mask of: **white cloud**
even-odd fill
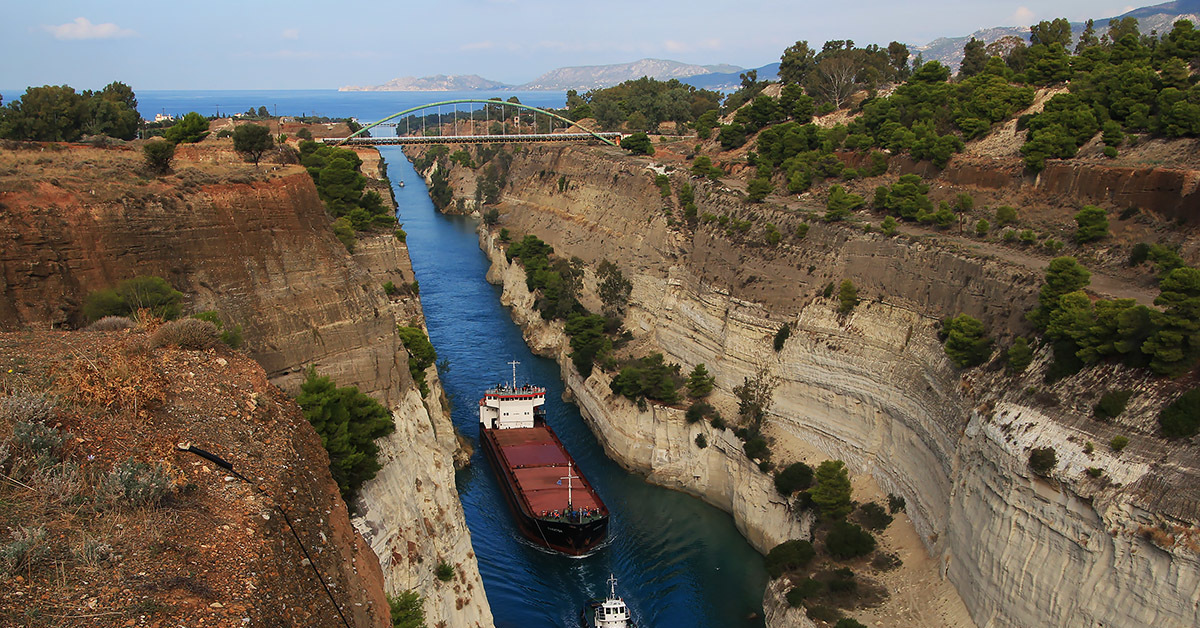
[[[1031,25],[1036,15],[1036,13],[1027,7],[1021,6],[1016,10],[1011,19],[1015,23],[1021,25]]]
[[[667,40],[663,42],[662,47],[665,51],[673,53],[683,53],[699,51],[715,51],[723,49],[722,40],[711,38],[695,42],[684,42],[673,40]]]
[[[300,33],[299,29],[293,28],[289,28],[282,31],[281,35],[283,39],[291,40],[295,40],[299,39]]]
[[[94,24],[86,18],[80,17],[71,22],[59,25],[43,25],[44,30],[50,33],[58,40],[76,40],[121,38],[136,35],[134,31],[122,28],[113,23]]]

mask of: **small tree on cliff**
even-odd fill
[[[634,155],[653,155],[655,151],[649,138],[645,132],[638,132],[630,135],[624,138],[620,141],[620,146]]]
[[[237,127],[233,134],[233,144],[235,150],[253,161],[257,169],[261,156],[273,146],[273,141],[268,127],[254,124],[245,124]]]
[[[810,492],[812,501],[820,511],[822,516],[831,519],[839,519],[846,516],[852,510],[851,499],[852,490],[848,474],[843,461],[837,460],[827,461],[821,463],[815,473],[815,486]]]
[[[715,379],[707,370],[703,363],[699,363],[691,372],[687,381],[688,396],[698,399],[706,396],[713,390]]]

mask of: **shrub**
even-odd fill
[[[436,569],[436,577],[443,582],[449,582],[454,579],[456,573],[454,567],[445,561],[440,561]]]
[[[888,494],[888,510],[890,514],[894,514],[905,511],[906,505],[904,497],[893,494]]]
[[[1115,452],[1119,452],[1127,446],[1129,442],[1128,438],[1122,435],[1116,435],[1110,441],[1110,448]]]
[[[1031,451],[1029,458],[1029,468],[1036,474],[1040,476],[1047,476],[1053,470],[1057,463],[1056,451],[1051,447],[1036,448]]]
[[[877,531],[885,530],[893,520],[893,517],[887,513],[884,507],[874,502],[868,502],[859,506],[857,513],[858,521],[869,529]]]
[[[889,237],[894,236],[897,231],[897,222],[894,217],[889,215],[884,218],[881,224],[881,232]]]
[[[124,504],[134,508],[155,507],[161,504],[169,494],[171,486],[171,480],[164,468],[157,464],[152,466],[144,462],[135,461],[131,458],[114,466],[105,479],[104,486],[115,498],[123,500]]]
[[[386,295],[391,296],[396,295],[399,291],[398,289],[392,281],[387,281],[382,286],[384,291]]]
[[[695,443],[699,449],[705,449],[708,445],[706,437],[704,434],[697,434],[695,439]]]
[[[1119,153],[1117,148],[1110,146],[1106,146],[1103,150],[1103,154],[1110,159],[1115,159]]]
[[[765,461],[769,459],[771,452],[765,439],[759,435],[746,441],[743,446],[744,451],[748,458],[752,460],[760,460]]]
[[[1028,341],[1023,337],[1019,337],[1014,340],[1013,345],[1006,351],[1007,365],[1007,369],[1011,372],[1021,374],[1029,365],[1032,361],[1033,357],[1033,352],[1029,345]]]
[[[827,460],[820,464],[814,474],[816,485],[810,492],[812,502],[820,510],[823,517],[834,519],[840,519],[850,512],[852,508],[851,499],[851,486],[848,474],[844,462],[837,460],[831,461]]]
[[[827,582],[827,586],[832,593],[847,593],[857,591],[857,583],[854,577],[853,571],[848,568],[844,567],[834,571],[831,579]]]
[[[976,224],[975,228],[975,232],[978,237],[985,237],[990,229],[990,225],[988,221],[984,219],[980,219]]]
[[[57,403],[54,398],[43,393],[19,393],[11,395],[0,397],[0,420],[8,422],[44,423],[55,415]]]
[[[242,327],[239,323],[227,329],[223,321],[216,311],[204,311],[193,315],[192,318],[207,321],[213,323],[220,332],[220,340],[230,347],[235,349],[240,347],[243,341],[242,332]]]
[[[387,595],[387,601],[389,606],[391,621],[393,628],[424,628],[425,617],[423,609],[423,598],[414,590],[400,591],[397,596]]]
[[[675,379],[678,366],[665,363],[662,353],[655,353],[624,367],[610,383],[610,390],[633,400],[643,397],[669,404],[675,403],[678,399],[679,382]]]
[[[1109,224],[1105,210],[1093,205],[1087,205],[1074,215],[1078,226],[1075,236],[1075,241],[1080,244],[1104,238],[1108,235]]]
[[[422,328],[401,325],[397,327],[399,336],[409,355],[408,364],[412,378],[417,385],[423,398],[429,395],[429,389],[425,376],[425,371],[437,361],[436,351]]]
[[[216,325],[208,321],[195,318],[188,318],[168,322],[159,327],[150,337],[149,343],[152,348],[172,346],[187,350],[202,350],[214,347],[220,340],[220,333]]]
[[[835,558],[845,560],[869,554],[876,548],[876,541],[870,533],[857,525],[843,521],[835,521],[831,526],[825,540],[826,549],[829,554]]]
[[[1089,455],[1094,452],[1094,444],[1090,441],[1086,441],[1083,448],[1083,452]]]
[[[791,332],[789,324],[784,323],[777,332],[774,338],[774,349],[777,353],[782,349]]]
[[[802,462],[797,462],[788,466],[774,476],[774,483],[777,490],[781,495],[789,496],[797,491],[807,489],[811,485],[813,477],[813,469],[808,465]]]
[[[637,132],[623,138],[620,142],[620,146],[634,155],[653,155],[655,151],[646,133],[642,132]]]
[[[814,558],[816,553],[814,548],[808,540],[788,540],[772,548],[764,558],[764,566],[772,579],[778,578],[787,572],[804,568]]]
[[[145,276],[121,281],[115,288],[96,291],[89,294],[83,305],[84,316],[90,321],[96,321],[107,316],[127,316],[135,313],[142,309],[147,309],[155,316],[168,320],[176,318],[180,315],[180,305],[183,295],[162,278],[154,276]]]
[[[995,218],[997,226],[1001,227],[1016,223],[1018,218],[1017,209],[1011,206],[1001,206],[995,209]]]
[[[1106,420],[1115,418],[1121,414],[1125,409],[1128,401],[1134,392],[1130,390],[1112,390],[1106,392],[1100,399],[1094,408],[1093,413],[1094,417],[1101,420]]]
[[[889,571],[897,568],[902,565],[902,561],[898,555],[894,553],[880,552],[871,560],[871,566],[875,569],[881,571]]]
[[[356,242],[353,225],[347,217],[340,217],[333,221],[332,226],[333,232],[335,236],[343,245],[347,252],[353,252],[355,248]]]
[[[689,424],[693,424],[702,420],[706,416],[710,416],[716,411],[710,404],[700,401],[694,401],[689,407],[685,414],[685,418]]]
[[[806,616],[811,619],[827,622],[833,622],[841,619],[841,613],[835,608],[823,605],[814,605],[806,609]],[[825,104],[832,106],[830,103]]]
[[[88,326],[84,331],[96,331],[100,332],[124,330],[133,327],[134,323],[130,318],[123,316],[105,316]]]
[[[703,363],[698,363],[689,375],[687,382],[688,395],[693,398],[702,398],[708,395],[713,389],[715,382],[715,377],[711,376]]]
[[[868,628],[865,625],[852,618],[842,618],[835,624],[834,628]]]
[[[306,379],[296,400],[304,415],[321,437],[330,459],[330,471],[348,505],[352,503],[361,485],[375,476],[381,465],[377,460],[378,448],[373,441],[395,430],[391,412],[382,405],[353,386],[338,388],[329,377],[318,377],[315,367],[310,366]]]
[[[483,223],[487,226],[493,226],[499,222],[500,214],[498,208],[493,208],[483,213],[482,218]]]
[[[1158,418],[1160,426],[1165,436],[1171,439],[1194,436],[1200,428],[1200,389],[1191,389],[1181,395],[1161,411]]]
[[[26,527],[20,524],[11,534],[12,542],[0,547],[0,566],[5,574],[12,575],[33,570],[50,555],[49,548],[45,542],[46,533],[45,529],[39,526]]]
[[[19,421],[13,425],[12,439],[14,443],[34,456],[39,462],[43,461],[51,463],[57,462],[63,446],[67,438],[55,428],[44,424],[39,421]]]
[[[1097,478],[1101,477],[1103,473],[1103,469],[1096,467],[1089,467],[1087,470],[1088,475],[1093,478]]]
[[[407,234],[404,229],[395,229],[394,232],[394,236],[398,241],[402,243],[406,243]]]
[[[795,234],[798,239],[804,239],[809,231],[810,227],[809,223],[800,223],[795,230]]]
[[[152,172],[156,174],[165,174],[171,171],[171,163],[173,159],[175,151],[175,144],[162,140],[152,140],[143,145],[143,155],[147,168]]]
[[[727,426],[725,422],[721,416],[717,415],[718,416],[713,416],[710,420],[710,424],[714,429],[721,430],[725,430]]]
[[[957,317],[948,319],[943,322],[942,332],[945,336],[944,352],[958,368],[969,368],[983,363],[992,354],[992,341],[986,334],[986,330],[981,322],[966,314],[961,314]]]
[[[786,594],[786,599],[790,607],[795,608],[802,606],[803,600],[814,597],[822,591],[824,587],[823,582],[807,577],[795,584]]]
[[[846,279],[841,282],[838,295],[839,303],[838,313],[845,315],[849,313],[859,302],[856,288],[850,280]]]

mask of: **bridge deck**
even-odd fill
[[[358,137],[348,139],[342,138],[321,138],[325,144],[365,145],[396,145],[415,144],[419,145],[436,144],[451,144],[539,142],[568,142],[597,141],[596,135],[613,140],[618,140],[622,137],[620,132],[602,132],[595,135],[588,133],[519,134],[503,135],[430,136],[411,136],[370,138]]]

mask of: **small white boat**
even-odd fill
[[[616,594],[615,589],[617,580],[611,573],[608,582],[611,591],[605,600],[591,600],[584,608],[580,614],[584,628],[636,628],[630,618],[628,608],[622,599]]]
[[[404,188],[403,187],[405,186],[405,182],[403,180],[399,180],[401,181],[398,181],[398,187]]]

